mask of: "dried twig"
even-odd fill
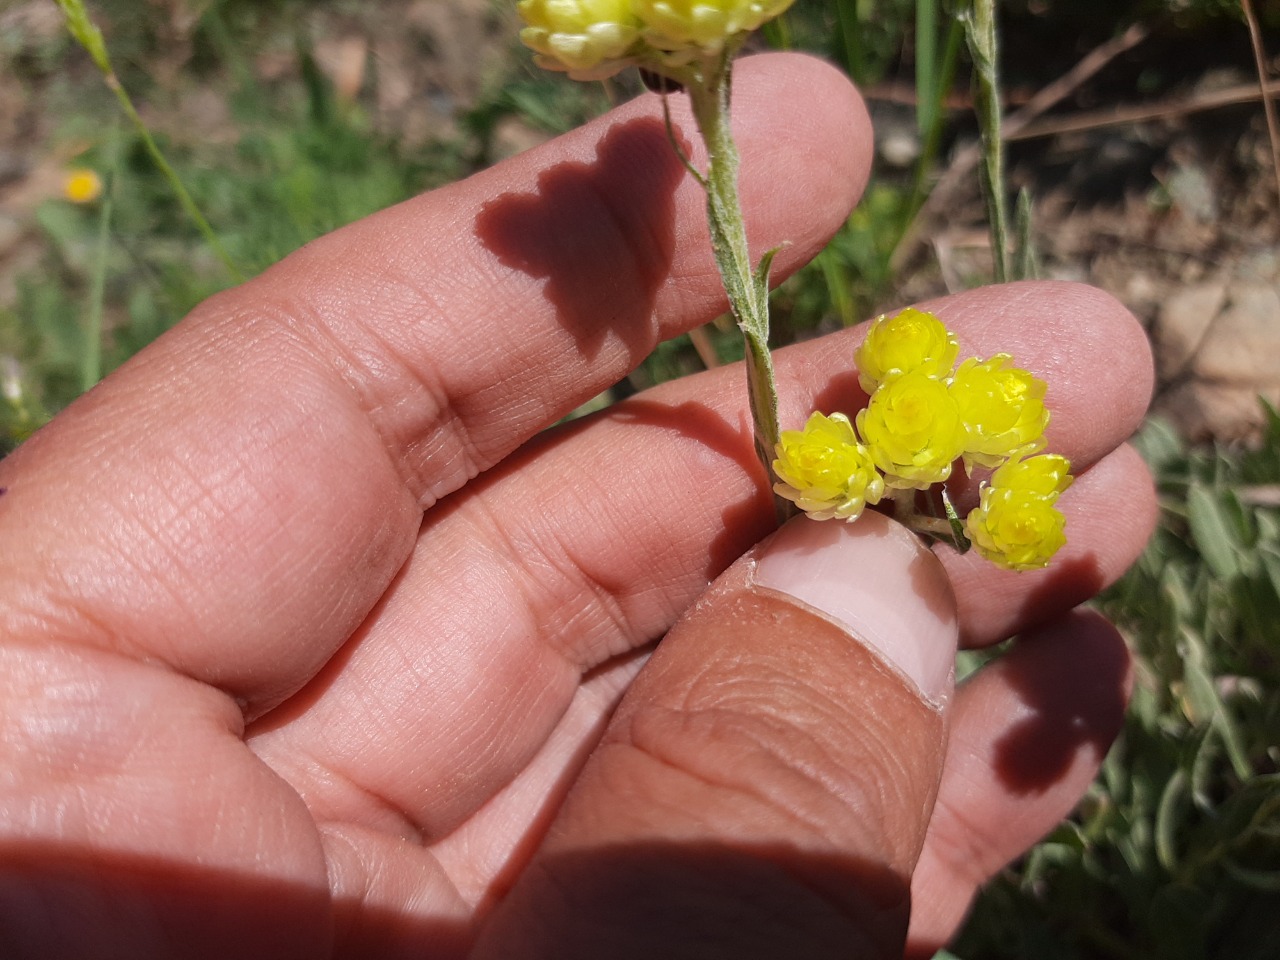
[[[1275,104],[1269,84],[1269,76],[1266,53],[1262,42],[1261,29],[1251,0],[1242,0],[1242,6],[1250,34],[1270,141],[1272,151],[1273,167],[1277,181],[1278,194],[1280,191],[1280,123],[1277,119]]]
[[[695,328],[688,333],[693,347],[705,369],[713,369],[721,365],[711,334],[706,325]]]
[[[1140,105],[1118,106],[1045,119],[1026,126],[1006,140],[1025,140],[1095,129],[1108,126],[1132,124],[1152,120],[1170,118],[1258,100],[1261,96],[1258,85],[1250,83],[1189,95],[1175,97]],[[1280,80],[1268,82],[1267,91],[1269,96],[1280,96]]]

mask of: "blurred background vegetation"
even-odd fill
[[[989,886],[953,952],[959,958],[1271,958],[1280,956],[1280,438],[1280,204],[1249,27],[1240,0],[1010,0],[1000,4],[1002,91],[1011,185],[1035,199],[1028,227],[1040,275],[1085,280],[1112,290],[1149,326],[1160,369],[1156,413],[1136,440],[1160,483],[1163,523],[1141,562],[1099,604],[1124,627],[1139,661],[1137,688],[1125,732],[1078,813]],[[257,272],[317,235],[421,191],[459,178],[581,123],[637,89],[628,77],[607,86],[575,84],[534,69],[517,42],[511,3],[474,0],[97,0],[89,5],[121,83],[217,239],[202,234],[91,60],[69,35],[54,0],[0,0],[0,454],[214,292]],[[824,253],[774,295],[778,342],[813,336],[907,302],[989,281],[993,264],[979,189],[969,62],[950,5],[930,0],[800,0],[758,43],[812,51],[839,63],[865,90],[878,128],[876,175],[865,199]],[[723,322],[662,345],[619,393],[740,356],[737,335]],[[1253,3],[1271,78],[1280,77],[1280,3]]]

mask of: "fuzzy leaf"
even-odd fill
[[[1188,518],[1194,542],[1214,576],[1224,581],[1228,581],[1242,573],[1239,553],[1243,546],[1233,535],[1235,525],[1223,500],[1226,495],[1217,495],[1203,484],[1198,482],[1192,484],[1188,493]]]

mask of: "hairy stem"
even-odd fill
[[[703,180],[707,195],[707,213],[714,253],[735,320],[744,336],[749,404],[753,415],[755,450],[769,478],[774,478],[771,465],[779,435],[776,382],[769,344],[768,268],[773,254],[766,254],[758,268],[752,268],[738,189],[738,154],[730,131],[731,52],[727,51],[719,60],[709,65],[698,82],[687,85],[694,115],[709,155],[708,170]],[[794,512],[793,504],[775,495],[775,507],[781,522]]]
[[[974,97],[983,152],[982,180],[987,202],[992,237],[994,272],[996,283],[1008,280],[1008,213],[1005,193],[1004,150],[1001,128],[995,0],[967,0],[961,7],[960,13],[974,70]]]

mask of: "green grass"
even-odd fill
[[[113,112],[112,98],[99,89],[101,79],[72,47],[12,63],[30,84],[43,84],[65,112],[63,137],[70,140],[93,136],[77,163],[99,171],[108,187],[98,205],[79,207],[56,197],[45,202],[35,214],[42,245],[41,266],[19,277],[17,303],[0,311],[0,355],[11,357],[8,398],[0,407],[0,452],[10,447],[76,396],[96,375],[110,371],[214,292],[259,271],[315,237],[414,194],[470,172],[483,158],[479,144],[439,140],[411,146],[376,128],[360,103],[341,102],[316,66],[306,25],[285,21],[276,25],[271,41],[289,41],[296,68],[284,89],[264,89],[240,63],[252,48],[220,22],[220,6],[212,6],[194,32],[196,70],[180,76],[178,86],[161,89],[150,84],[135,60],[121,75],[159,114],[178,109],[178,102],[212,80],[225,96],[230,136],[215,142],[183,137],[180,126],[143,133],[126,123],[103,125],[97,119]],[[172,178],[155,161],[158,151],[190,194],[190,207],[175,191]],[[217,235],[220,251],[215,251],[190,211],[193,205]],[[77,75],[76,90],[66,83],[68,72]]]
[[[1188,448],[1161,422],[1149,422],[1138,442],[1158,481],[1163,511],[1157,535],[1135,568],[1098,602],[1132,639],[1139,676],[1124,734],[1077,814],[987,889],[954,952],[959,958],[1258,958],[1280,956],[1280,697],[1280,422],[1273,416],[1265,441],[1257,452]],[[122,83],[159,120],[150,133],[239,271],[252,275],[319,234],[491,162],[502,122],[512,116],[550,134],[569,128],[606,108],[604,92],[530,70],[519,56],[491,82],[448,137],[413,143],[378,127],[364,97],[342,101],[316,66],[308,11],[325,3],[224,1],[209,4],[183,40],[191,45],[181,70],[163,72],[172,38],[125,0],[105,0],[90,10],[112,24],[110,53]],[[87,59],[66,39],[28,43],[0,37],[0,69],[46,94],[60,121],[59,142],[88,142],[79,162],[100,171],[110,192],[94,207],[49,198],[35,214],[41,263],[18,277],[15,302],[0,309],[0,452],[11,448],[80,392],[232,280],[136,130],[125,121],[103,125],[117,104]],[[859,320],[896,289],[893,256],[936,173],[941,96],[965,75],[950,18],[909,0],[801,0],[768,40],[829,55],[862,82],[907,76],[919,85],[922,160],[903,176],[880,176],[828,250],[775,294],[775,325],[783,341]],[[200,87],[216,90],[227,113],[221,138],[186,136],[179,122],[181,99]],[[1089,0],[1062,13],[1100,33],[1168,3],[1105,4]],[[687,337],[662,345],[636,379],[655,383],[698,367]],[[264,53],[287,58],[292,68],[269,84],[257,78],[253,58]],[[1182,17],[1231,14],[1226,0],[1177,5]],[[712,334],[722,361],[740,357],[737,333]]]

